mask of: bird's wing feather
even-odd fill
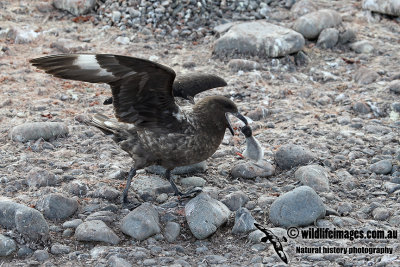
[[[174,96],[178,97],[178,96],[183,98],[188,99],[188,97],[194,97],[195,95],[204,91],[218,87],[222,87],[227,85],[226,81],[217,75],[211,74],[193,73],[181,76],[178,76],[175,80],[173,84],[173,92]]]
[[[171,68],[148,60],[131,57],[107,54],[69,54],[67,55],[56,55],[43,57],[30,60],[32,64],[48,73],[60,78],[96,83],[107,83],[112,87],[113,102],[115,114],[119,121],[136,124],[134,126],[147,128],[160,129],[177,130],[181,122],[180,110],[173,99],[172,87],[176,74]]]

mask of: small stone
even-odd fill
[[[255,121],[259,121],[266,118],[269,114],[269,111],[266,109],[262,107],[257,107],[256,109],[251,111],[247,114],[245,115],[251,119]]]
[[[45,260],[49,259],[49,253],[45,250],[36,250],[33,254],[33,256],[37,261],[42,262],[47,261]]]
[[[96,0],[53,0],[53,5],[58,9],[64,10],[69,12],[75,16],[78,16],[83,15],[89,12],[93,9],[96,3]]]
[[[60,194],[53,193],[45,196],[39,200],[36,206],[39,210],[43,212],[46,218],[56,221],[65,219],[73,215],[78,208],[78,203],[76,200],[72,199]]]
[[[371,171],[377,174],[388,174],[391,172],[392,168],[392,164],[391,160],[382,160],[370,165],[370,171]]]
[[[339,36],[339,32],[337,29],[333,28],[328,28],[323,30],[322,30],[318,38],[317,45],[324,49],[333,48],[338,42]]]
[[[52,244],[50,252],[54,255],[66,254],[70,253],[71,249],[69,246],[60,244],[58,243]]]
[[[225,206],[222,202],[212,198],[206,193],[201,193],[186,204],[185,209],[186,219],[188,223],[190,229],[194,236],[198,239],[204,239],[213,234],[217,229],[220,226],[227,221],[230,213],[229,208]]]
[[[271,206],[269,216],[270,221],[277,226],[287,227],[294,226],[294,227],[301,226],[306,226],[311,224],[318,219],[325,217],[326,209],[321,199],[311,187],[305,186],[301,186],[277,198]]]
[[[121,228],[122,232],[130,236],[139,241],[144,240],[160,232],[159,221],[159,217],[158,213],[151,203],[143,203],[142,205],[132,211],[122,219],[121,224]]]
[[[317,7],[314,1],[310,0],[299,0],[301,1],[296,1],[292,7],[291,8],[291,12],[297,17],[299,17],[312,12],[317,11]]]
[[[206,180],[200,177],[192,176],[193,177],[182,178],[180,181],[181,184],[186,187],[203,187],[205,185],[206,181]]]
[[[339,25],[342,21],[340,14],[333,10],[326,9],[322,10],[319,10],[305,15],[297,19],[294,24],[293,29],[298,32],[302,34],[305,38],[310,40],[315,39],[318,37],[322,30],[335,27]]]
[[[271,176],[275,173],[275,167],[268,162],[264,160],[262,160],[257,162],[249,161],[235,165],[232,169],[231,172],[232,177],[236,179],[239,178],[249,179],[253,179],[257,177],[263,177],[263,178]]]
[[[25,257],[33,254],[33,250],[31,249],[26,245],[22,245],[19,249],[17,253],[17,256],[20,257]]]
[[[223,203],[232,211],[235,211],[242,207],[246,206],[244,205],[249,201],[249,197],[243,192],[241,191],[238,191],[231,193],[223,198],[221,201]]]
[[[130,267],[133,265],[130,263],[126,260],[122,258],[118,257],[115,255],[114,255],[110,257],[108,261],[108,266],[111,267]]]
[[[52,173],[44,169],[42,169],[38,167],[35,167],[29,171],[27,175],[27,182],[30,187],[35,187],[52,186],[56,185],[58,181],[57,182],[56,176]]]
[[[393,92],[399,94],[400,94],[400,80],[395,80],[391,82],[390,82],[388,86],[388,89]]]
[[[240,71],[238,70],[248,71],[257,70],[261,69],[261,65],[257,62],[249,60],[239,59],[231,59],[228,63],[228,67],[234,71]]]
[[[329,175],[327,171],[324,167],[317,165],[310,165],[306,166],[303,166],[298,169],[295,173],[295,178],[299,180],[303,185],[305,185],[309,186],[318,192],[325,192],[329,191]]]
[[[110,223],[114,221],[116,218],[116,214],[110,211],[99,211],[94,213],[93,213],[89,215],[86,219],[86,221],[96,220],[100,220],[106,223]]]
[[[366,85],[374,82],[380,77],[379,74],[372,70],[362,67],[360,67],[356,72],[354,76],[354,81],[361,85]]]
[[[111,19],[114,23],[118,23],[120,21],[122,13],[121,15],[121,12],[117,11],[113,11],[111,15]]]
[[[75,219],[73,220],[67,221],[62,224],[63,228],[71,228],[75,229],[76,228],[82,223],[84,222],[80,219]]]
[[[79,241],[96,241],[109,243],[115,245],[119,243],[120,239],[103,221],[97,220],[89,221],[80,224],[76,229],[75,234],[75,238]]]
[[[349,43],[349,42],[353,42],[356,38],[356,34],[354,30],[350,29],[347,29],[342,32],[339,33],[339,38],[338,42],[343,45]]]
[[[120,194],[120,191],[110,186],[101,186],[101,187],[97,189],[93,192],[92,196],[109,200],[114,200],[118,198]]]
[[[362,41],[353,42],[355,43],[350,44],[350,49],[351,49],[357,53],[362,54],[369,54],[373,52],[374,52],[375,48],[374,47],[370,42],[365,40],[360,40]]]
[[[378,207],[372,211],[372,214],[375,220],[382,221],[383,221],[389,218],[390,214],[389,210],[386,208],[381,207],[383,208]]]
[[[15,250],[16,252],[16,244],[14,240],[8,237],[1,234],[0,235],[0,257],[5,257],[11,255]]]
[[[66,191],[73,195],[80,196],[84,196],[86,195],[88,190],[88,186],[84,183],[80,181],[72,181],[66,185],[65,188]]]
[[[115,39],[115,41],[117,44],[126,45],[130,43],[130,41],[129,37],[119,36]]]
[[[362,114],[367,114],[371,112],[371,107],[370,109],[369,105],[364,102],[360,101],[361,102],[357,102],[352,105],[352,109],[357,113]]]
[[[236,211],[235,218],[235,222],[232,231],[233,234],[237,234],[246,233],[256,229],[254,225],[255,220],[254,219],[250,212],[245,208],[241,208]]]
[[[67,126],[63,123],[57,122],[35,122],[31,123],[26,123],[13,127],[10,132],[9,136],[13,141],[24,142],[31,140],[36,140],[42,138],[45,140],[49,140],[55,138],[68,135],[69,131]]]
[[[301,146],[292,144],[288,144],[288,145],[281,146],[275,155],[275,159],[277,163],[280,168],[285,170],[290,169],[297,166],[305,165],[312,161],[316,159],[316,156],[310,151],[306,148]]]
[[[174,242],[179,235],[180,233],[180,226],[178,223],[174,222],[168,222],[165,227],[164,234],[165,237],[168,242]]]
[[[153,266],[157,265],[157,261],[154,259],[147,259],[143,260],[143,265],[146,266]]]

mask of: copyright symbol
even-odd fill
[[[288,237],[293,239],[298,237],[299,235],[299,230],[295,227],[290,227],[289,229],[288,227],[287,233]]]

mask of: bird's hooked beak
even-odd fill
[[[228,114],[232,114],[233,115],[245,123],[245,125],[248,125],[248,123],[245,117],[238,112],[234,113],[231,113],[227,112],[226,114],[225,112],[225,116],[228,124],[228,127],[232,135],[234,136],[234,131],[230,121],[229,116]]]

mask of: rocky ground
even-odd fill
[[[289,238],[286,228],[298,224],[303,229],[320,227],[345,230],[397,230],[400,225],[400,155],[399,132],[400,124],[399,17],[385,9],[385,1],[376,1],[383,10],[378,13],[363,9],[362,1],[263,1],[224,1],[220,3],[208,1],[152,1],[99,1],[88,14],[72,14],[52,8],[51,1],[6,1],[0,2],[0,89],[0,266],[208,266],[284,266],[270,243],[260,242],[263,234],[253,226],[254,219],[283,239],[283,247],[291,266],[398,266],[400,261],[399,239],[321,239]],[[75,52],[123,54],[150,59],[173,67],[177,73],[202,72],[218,74],[227,81],[228,86],[207,91],[195,98],[217,94],[228,96],[236,102],[241,112],[251,119],[252,132],[264,149],[264,159],[256,163],[236,154],[244,151],[246,144],[242,133],[232,137],[228,131],[218,151],[205,163],[178,171],[175,176],[178,185],[185,191],[197,185],[205,192],[192,200],[177,201],[157,168],[139,171],[130,192],[130,201],[143,206],[132,210],[121,207],[120,196],[132,160],[101,132],[78,122],[77,115],[100,112],[113,117],[112,107],[101,104],[110,94],[108,86],[55,79],[29,65],[28,59],[50,54]],[[262,18],[272,24],[297,30],[295,47],[300,46],[295,53],[286,47],[277,58],[265,57],[266,51],[230,51],[225,42],[217,41],[233,24]],[[311,11],[325,8],[338,12],[329,23],[312,13],[311,17],[330,29],[308,38],[298,18]],[[356,253],[298,252],[295,247],[378,248],[383,251],[360,251]]]

